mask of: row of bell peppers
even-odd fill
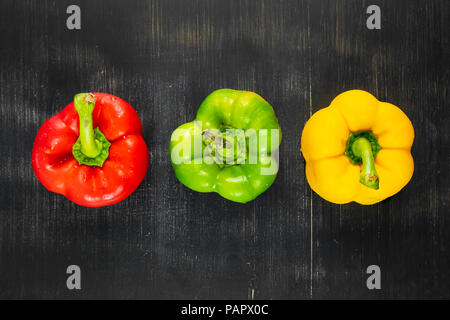
[[[313,114],[304,127],[301,139],[301,151],[306,161],[306,178],[311,188],[324,199],[334,203],[342,204],[354,201],[366,205],[377,203],[399,192],[410,180],[413,174],[414,166],[411,150],[414,138],[414,130],[410,120],[398,107],[386,102],[380,102],[372,94],[359,90],[352,90],[343,93],[334,99],[330,105]],[[142,123],[135,110],[121,98],[106,93],[80,93],[60,112],[46,121],[39,130],[34,142],[32,154],[32,165],[37,178],[50,191],[64,195],[70,200],[82,206],[93,207],[112,205],[123,200],[135,191],[147,174],[149,163],[149,151],[142,135]],[[169,145],[170,160],[178,180],[190,189],[200,192],[216,192],[225,198],[235,202],[246,203],[256,198],[273,184],[277,175],[279,148],[282,138],[281,129],[273,107],[259,95],[252,92],[227,89],[220,89],[210,94],[200,106],[195,119],[178,127],[172,134]]]

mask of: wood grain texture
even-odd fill
[[[2,0],[0,6],[0,206],[0,298],[71,298],[248,299],[254,291],[254,299],[389,298],[450,298],[450,175],[449,85],[450,81],[450,11],[447,1],[293,1],[209,1],[205,0],[113,1]],[[414,123],[416,137],[413,152],[417,171],[409,185],[396,196],[371,207],[328,204],[309,189],[304,172],[305,163],[300,151],[300,133],[310,114],[328,105],[338,93],[353,88],[363,89],[402,108]],[[134,194],[118,205],[96,209],[82,208],[47,190],[36,180],[30,162],[33,140],[41,124],[64,107],[76,92],[103,91],[122,97],[135,107],[144,124],[144,135],[152,155],[148,176]],[[168,161],[168,145],[171,132],[180,124],[192,120],[200,103],[212,90],[225,87],[255,91],[273,104],[283,131],[279,174],[272,188],[246,206],[229,202],[214,194],[198,194],[179,184]],[[82,9],[82,30],[70,31],[65,28],[67,5],[77,3]],[[377,263],[382,269],[382,291],[367,291],[365,268]],[[66,290],[66,266],[76,264],[82,268],[82,291]],[[378,4],[382,11],[382,30],[367,31],[365,10],[371,4]]]

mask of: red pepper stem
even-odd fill
[[[78,139],[72,147],[72,153],[74,157],[78,162],[81,165],[97,166],[102,167],[104,163],[108,158],[111,144],[99,129],[100,128],[93,128],[93,116],[92,116],[95,106],[96,101],[95,96],[91,93],[81,93],[74,96],[74,105],[79,117],[79,126],[80,130]]]
[[[79,140],[81,144],[81,151],[86,157],[94,158],[99,155],[102,149],[101,142],[94,138],[94,132],[92,115],[95,105],[95,96],[91,93],[81,93],[74,96],[74,106],[77,111],[79,116],[80,130]]]
[[[375,189],[379,189],[379,178],[375,168],[375,163],[371,145],[369,141],[365,138],[361,137],[354,142],[352,146],[352,150],[354,154],[362,159],[362,165],[360,177],[360,183],[370,188]]]

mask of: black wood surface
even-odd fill
[[[214,1],[210,0],[150,1],[24,1],[4,0],[0,1],[0,298],[91,298],[248,299],[367,298],[450,298],[450,177],[449,122],[450,10],[448,1],[353,1]],[[328,105],[338,93],[355,88],[363,89],[402,108],[414,124],[416,138],[413,149],[416,169],[410,184],[394,197],[374,206],[336,205],[326,202],[311,191],[304,175],[305,162],[300,152],[300,134],[310,114]],[[119,204],[105,208],[91,209],[77,206],[62,196],[48,192],[35,178],[31,165],[31,151],[34,138],[41,124],[68,104],[76,92],[103,91],[122,97],[136,109],[144,124],[144,137],[149,145],[151,160],[148,176],[134,194]],[[234,204],[214,194],[202,194],[191,191],[178,182],[169,163],[168,145],[171,132],[180,124],[192,120],[200,103],[211,91],[224,87],[255,91],[273,104],[283,131],[279,174],[271,189],[247,205]],[[82,291],[69,291],[66,287],[66,267],[72,263],[82,267]],[[366,8],[373,3],[382,7],[382,30],[366,29]],[[66,29],[67,5],[78,4],[82,12],[82,29],[73,31]],[[369,291],[366,286],[366,267],[379,264],[382,274],[382,289]]]

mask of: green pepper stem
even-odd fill
[[[378,190],[379,186],[379,178],[375,168],[375,163],[371,145],[369,141],[365,138],[361,137],[356,140],[351,147],[354,154],[362,159],[362,167],[360,177],[360,183],[370,188]]]
[[[246,149],[245,134],[243,130],[228,128],[224,128],[221,130],[215,129],[205,130],[203,133],[203,140],[209,151],[214,153],[214,159],[218,165],[223,165],[227,166],[245,163],[246,157]]]
[[[77,111],[79,116],[80,130],[79,140],[81,144],[81,151],[86,157],[94,158],[99,155],[102,149],[101,143],[94,138],[94,132],[92,115],[95,105],[95,96],[91,93],[81,93],[74,96],[74,106]]]

